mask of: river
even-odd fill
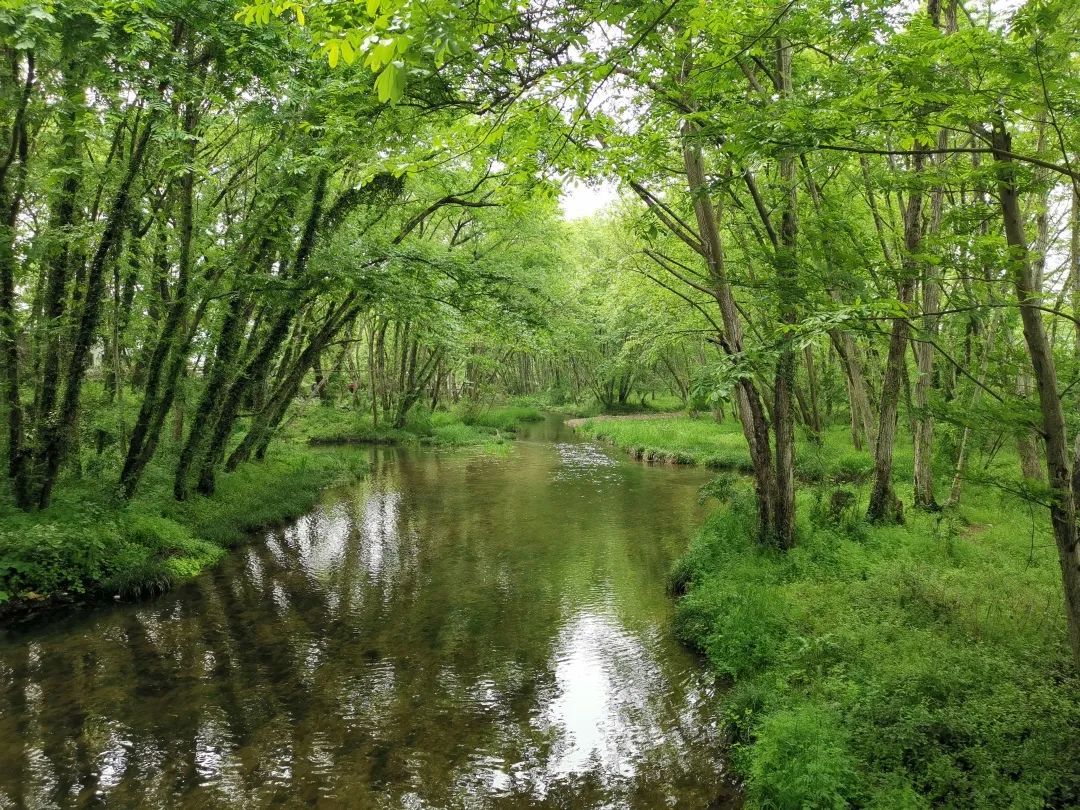
[[[0,640],[0,808],[92,807],[627,808],[733,806],[725,777],[714,686],[702,663],[673,639],[666,575],[703,516],[696,493],[709,474],[695,469],[642,465],[578,438],[555,417],[528,428],[506,454],[372,447],[370,475],[352,487],[331,491],[312,513],[279,529],[267,530],[206,574],[156,599],[132,605],[107,606],[8,631]]]

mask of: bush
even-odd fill
[[[821,452],[803,452],[796,457],[796,472],[801,481],[814,482],[820,482],[826,478],[829,466],[825,455]]]
[[[695,639],[715,670],[722,675],[738,677],[758,670],[775,660],[780,649],[784,628],[781,606],[771,599],[767,587],[748,582],[725,584],[710,582],[704,586],[691,591],[680,603],[676,618],[676,631],[683,639]]]
[[[44,516],[13,516],[5,520],[0,533],[0,592],[7,596],[28,592],[39,595],[58,592],[83,593],[89,583],[109,575],[114,569],[137,562],[140,555],[126,543],[115,520],[102,514],[100,509],[87,508],[80,510],[52,510]]]
[[[1029,512],[988,489],[969,488],[958,517],[912,511],[905,526],[871,526],[861,518],[866,489],[823,485],[799,494],[799,544],[785,555],[762,549],[753,541],[754,511],[745,488],[737,488],[732,505],[711,515],[672,574],[673,588],[682,593],[675,617],[678,636],[705,653],[713,670],[735,682],[725,701],[722,715],[737,749],[734,764],[746,779],[748,804],[753,807],[1036,807],[1080,807],[1080,748],[1075,743],[1075,729],[1080,727],[1080,680],[1067,649],[1055,550],[1044,523],[1032,524]]]
[[[749,753],[747,792],[757,806],[782,810],[800,810],[804,808],[841,808],[847,806],[855,776],[855,764],[848,750],[845,735],[837,716],[822,707],[807,703],[769,714],[757,727],[755,744]]]
[[[833,480],[837,483],[861,484],[869,480],[873,469],[873,460],[868,453],[853,451],[839,455],[833,465]]]
[[[752,534],[752,511],[744,501],[736,501],[736,507],[709,524],[711,543],[697,548],[694,556],[682,563],[673,576],[689,593],[678,602],[674,627],[679,637],[704,652],[715,670],[725,676],[738,677],[758,670],[775,660],[781,646],[786,622],[782,605],[770,596],[771,572],[770,551],[748,548]],[[707,576],[707,573],[718,568],[728,572],[726,577]]]

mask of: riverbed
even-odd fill
[[[702,663],[673,638],[666,575],[704,515],[696,495],[710,474],[698,469],[643,465],[575,436],[556,415],[527,429],[506,453],[372,447],[370,475],[352,487],[329,492],[315,511],[283,527],[263,532],[210,572],[154,600],[94,609],[12,631],[0,639],[0,808],[90,807],[626,808],[731,806],[713,682]]]

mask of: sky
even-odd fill
[[[614,183],[607,181],[587,185],[579,180],[569,180],[564,183],[563,191],[560,197],[560,203],[565,220],[574,220],[590,216],[599,212],[614,204],[618,197],[618,189]]]

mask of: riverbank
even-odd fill
[[[66,606],[110,599],[130,599],[164,591],[181,581],[191,578],[223,556],[226,549],[245,540],[251,531],[301,515],[313,507],[323,489],[352,481],[362,475],[366,465],[361,456],[347,451],[321,452],[282,443],[272,447],[265,462],[243,465],[231,474],[221,475],[213,497],[194,496],[182,503],[172,499],[169,454],[165,454],[149,468],[139,494],[129,502],[118,497],[111,469],[85,475],[77,481],[65,482],[48,509],[27,514],[6,503],[0,509],[0,621],[17,620]]]
[[[489,407],[432,414],[420,412],[400,430],[373,429],[362,414],[310,404],[298,406],[281,439],[272,444],[266,461],[241,465],[235,472],[221,475],[214,495],[177,502],[172,495],[173,448],[165,447],[147,470],[137,496],[127,503],[116,493],[116,460],[104,454],[87,461],[82,477],[64,481],[48,510],[27,513],[17,509],[7,500],[0,501],[0,622],[19,620],[68,606],[113,599],[131,599],[167,590],[220,560],[226,549],[246,539],[252,531],[302,515],[313,507],[324,489],[357,480],[367,467],[363,456],[346,446],[323,448],[312,446],[378,443],[492,449],[505,443],[521,424],[543,418],[538,409],[520,406]]]
[[[960,509],[950,514],[909,510],[904,526],[870,526],[864,522],[870,456],[845,447],[844,430],[828,431],[821,446],[800,444],[799,546],[784,556],[752,543],[753,501],[742,479],[722,478],[709,490],[725,502],[707,521],[673,574],[673,588],[680,593],[676,623],[680,637],[705,655],[715,671],[733,683],[722,717],[735,742],[733,760],[746,783],[748,802],[757,807],[1006,807],[1065,807],[1080,804],[1080,752],[1074,738],[1080,723],[1080,682],[1066,647],[1060,575],[1045,511],[986,483],[966,482]],[[589,421],[580,430],[641,456],[739,470],[748,464],[737,424],[683,417],[663,420]],[[1004,477],[1019,467],[1014,455],[994,458],[987,472]],[[910,449],[898,447],[896,481],[911,478]],[[903,485],[899,494],[910,505],[911,486]]]
[[[719,423],[709,415],[691,417],[683,414],[664,413],[635,416],[597,417],[572,421],[580,433],[595,440],[613,445],[636,459],[649,462],[703,466],[712,469],[748,473],[752,471],[744,437],[739,423],[733,418]],[[851,448],[848,431],[840,425],[825,430],[820,443],[811,443],[804,437],[797,438],[796,473],[803,481],[818,482],[831,476],[857,483],[865,480],[872,470],[872,461],[868,453]],[[911,453],[897,446],[896,457],[897,478],[905,477],[910,469]]]
[[[543,420],[543,411],[530,405],[511,405],[493,406],[462,406],[434,412],[421,408],[411,415],[402,428],[396,428],[383,424],[375,425],[369,414],[349,409],[309,407],[299,412],[289,426],[289,433],[313,445],[389,444],[451,448],[470,447],[494,447],[512,440],[522,425]]]

